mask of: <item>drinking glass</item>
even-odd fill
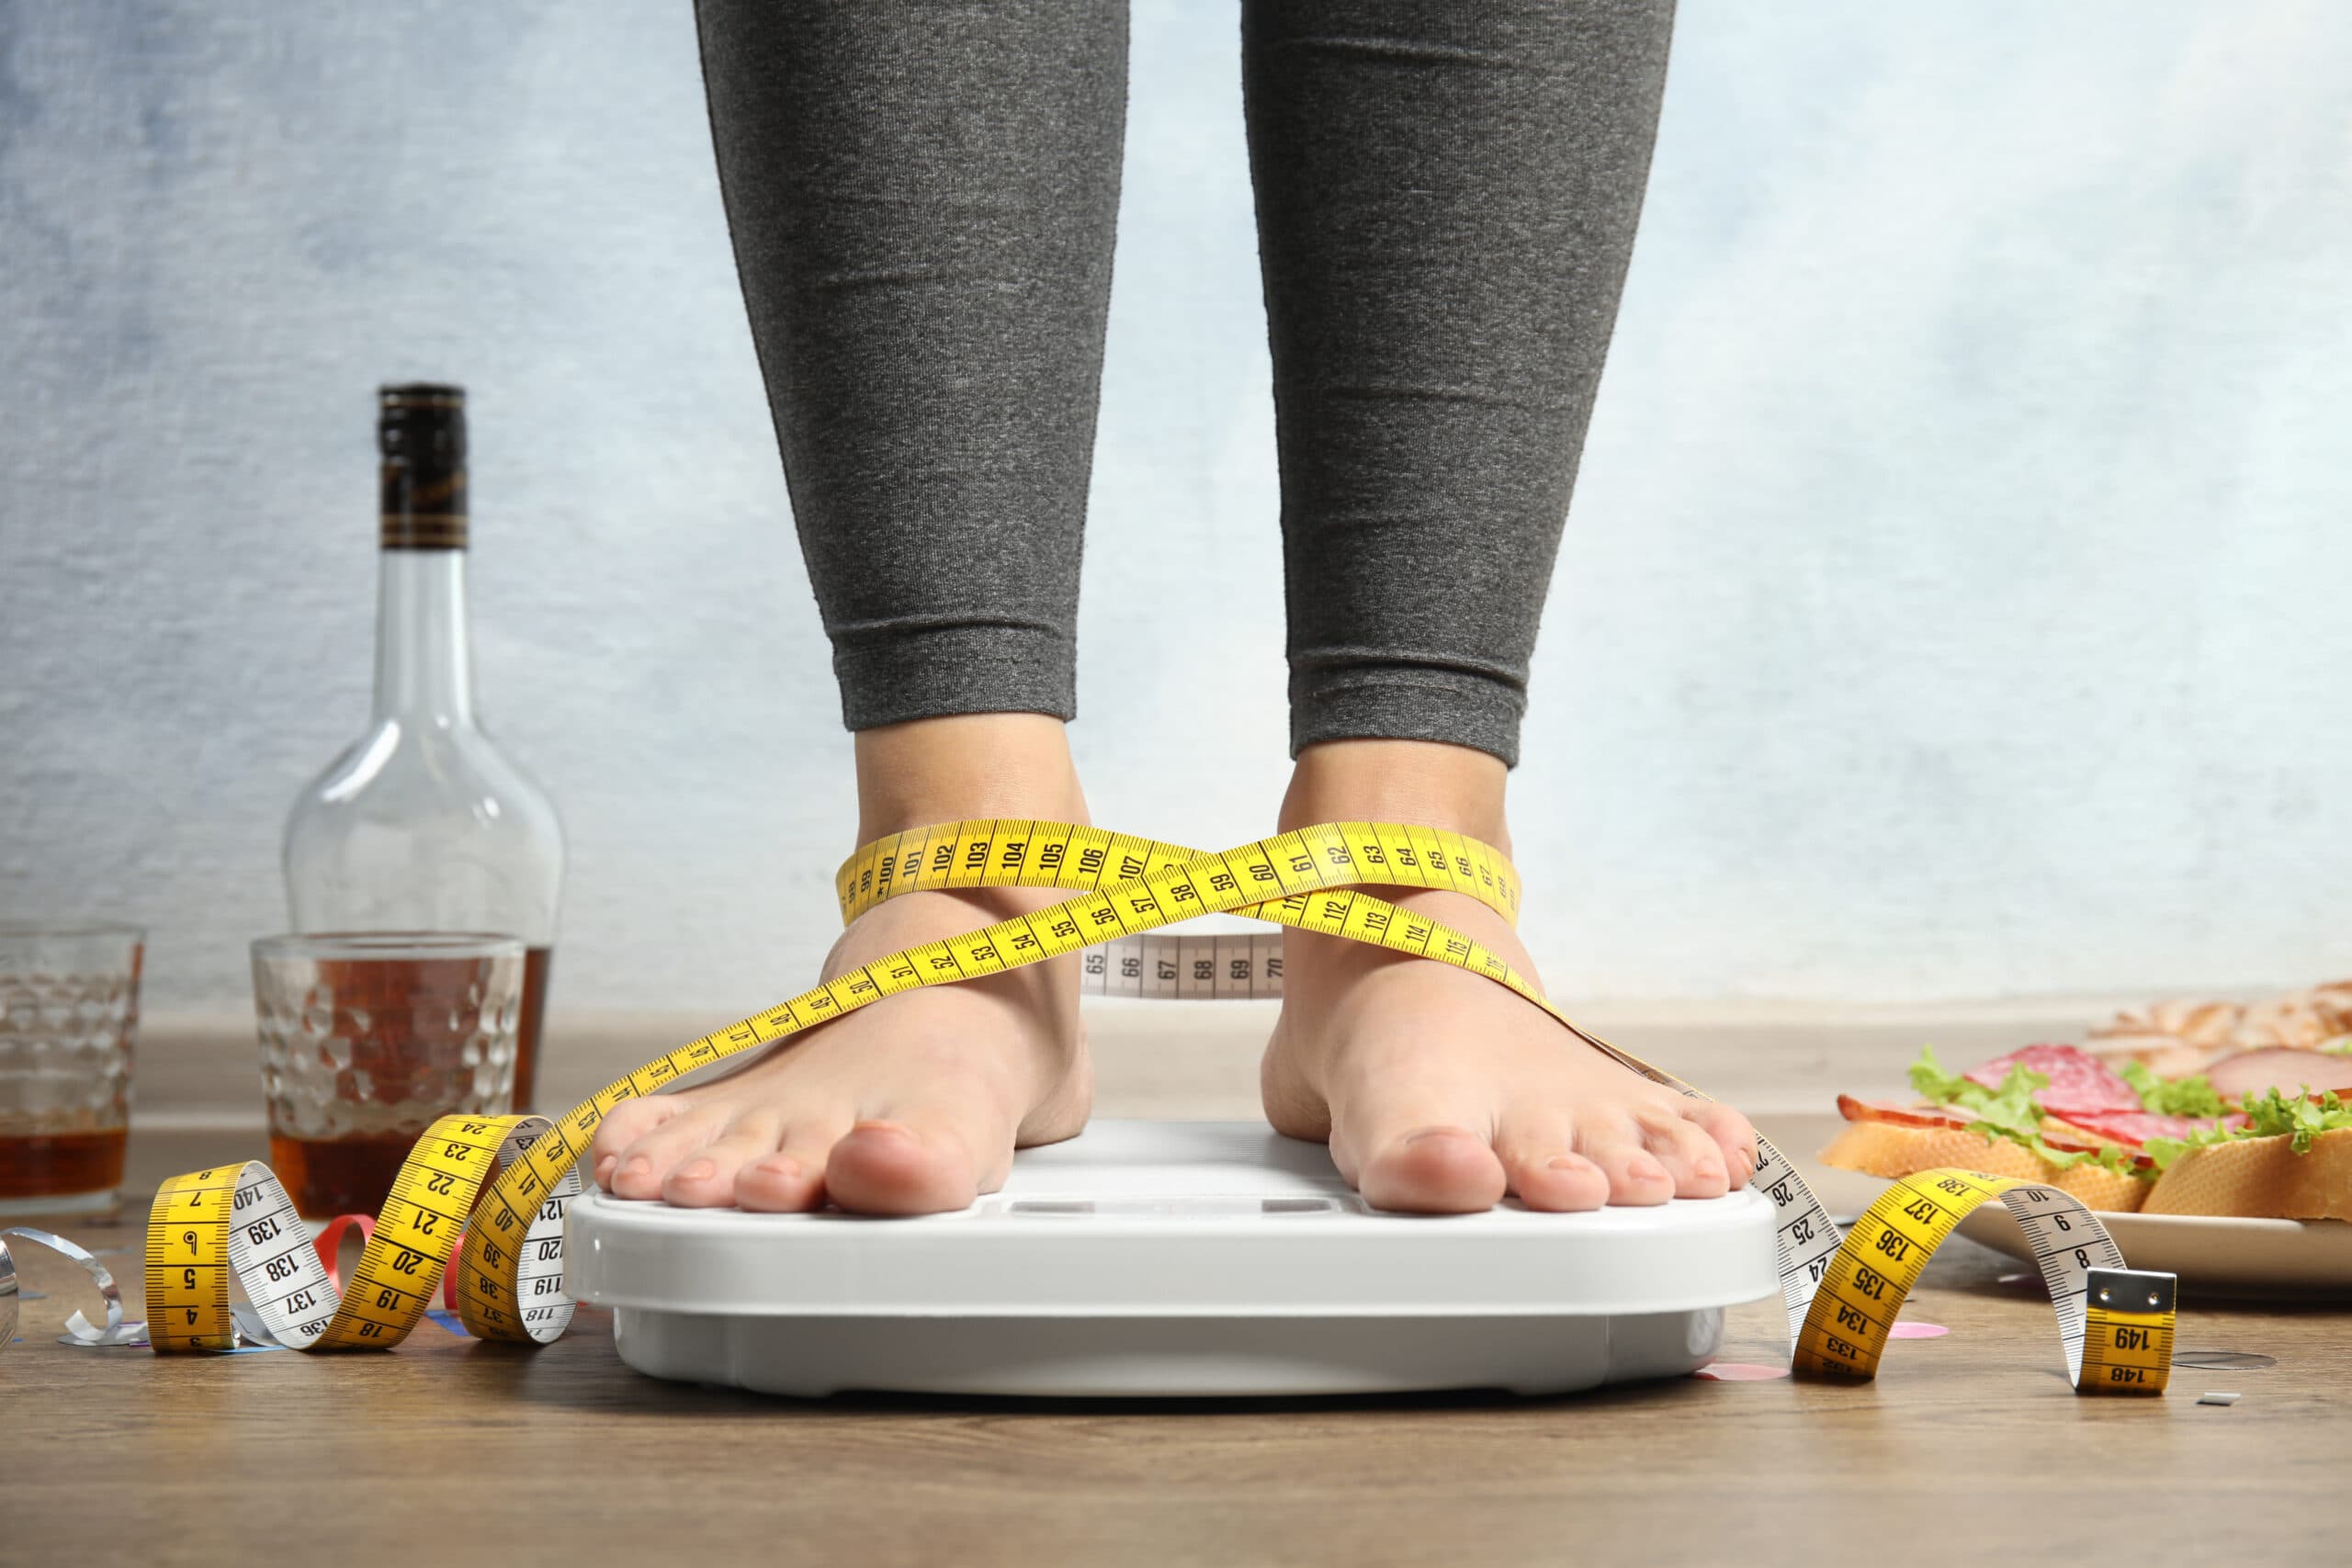
[[[263,1078],[269,1119],[270,1163],[306,1219],[379,1210],[408,1151],[435,1119],[447,1113],[505,1115],[513,1103],[526,953],[522,939],[503,934],[393,931],[282,935],[255,941],[252,955]]]
[[[38,1213],[90,1214],[114,1212],[124,1168],[144,931],[135,926],[0,922],[0,1218]]]

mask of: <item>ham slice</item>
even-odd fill
[[[2034,1094],[2034,1103],[2048,1114],[2076,1122],[2078,1113],[2141,1112],[2142,1102],[2136,1091],[2101,1061],[2075,1046],[2064,1044],[2034,1044],[1978,1066],[1964,1076],[1971,1081],[1996,1089],[2011,1069],[2019,1066],[2048,1077],[2049,1083]]]
[[[1898,1104],[1886,1101],[1866,1101],[1841,1093],[1837,1100],[1841,1113],[1849,1122],[1873,1122],[1920,1128],[1964,1128],[1975,1120],[1973,1114],[1955,1108],[1928,1105]]]
[[[2106,1140],[2135,1148],[2156,1137],[2185,1138],[2189,1133],[2220,1124],[2233,1127],[2246,1125],[2247,1118],[2243,1115],[2216,1118],[2196,1118],[2136,1111],[2077,1112],[2066,1118],[2070,1124]]]
[[[2224,1100],[2242,1100],[2250,1096],[2258,1097],[2274,1088],[2290,1096],[2306,1087],[2315,1094],[2322,1091],[2352,1092],[2352,1056],[2292,1048],[2272,1047],[2238,1053],[2212,1064],[2206,1071],[2212,1087]]]

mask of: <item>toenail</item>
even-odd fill
[[[696,1159],[675,1172],[678,1179],[687,1180],[699,1180],[707,1179],[716,1173],[717,1168],[714,1161],[707,1157]]]
[[[1408,1135],[1403,1139],[1403,1144],[1408,1146],[1430,1138],[1455,1135],[1460,1133],[1461,1129],[1446,1126],[1438,1126],[1421,1129]]]
[[[876,1120],[856,1122],[852,1128],[852,1133],[877,1133],[912,1137],[910,1130],[894,1122]]]
[[[1638,1156],[1628,1162],[1627,1168],[1629,1175],[1635,1179],[1647,1181],[1666,1179],[1667,1173],[1663,1166],[1652,1156]]]
[[[642,1155],[639,1155],[629,1159],[624,1168],[624,1173],[635,1176],[650,1174],[651,1167],[650,1157]]]
[[[618,1164],[618,1156],[607,1154],[597,1160],[594,1175],[595,1182],[600,1186],[606,1185],[612,1173]]]
[[[1548,1168],[1558,1171],[1579,1169],[1583,1163],[1577,1156],[1555,1156],[1548,1162]]]
[[[762,1172],[794,1179],[802,1174],[802,1168],[797,1161],[787,1156],[777,1156],[765,1158],[756,1163],[755,1168]]]

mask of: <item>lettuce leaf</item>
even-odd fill
[[[2152,1179],[2188,1150],[2254,1138],[2289,1136],[2293,1153],[2307,1153],[2319,1134],[2352,1128],[2352,1107],[2335,1092],[2283,1094],[2275,1088],[2240,1106],[2249,1120],[2243,1129],[2216,1126],[2194,1130],[2184,1138],[2151,1137],[2136,1152],[2152,1163],[2144,1165],[2120,1145],[2108,1145],[2095,1154],[2054,1149],[2041,1136],[2041,1113],[2032,1101],[2033,1091],[2048,1086],[2046,1076],[2014,1066],[1996,1089],[1944,1070],[1931,1047],[1925,1047],[1908,1073],[1913,1089],[1927,1101],[1973,1112],[1967,1130],[1993,1141],[2003,1138],[2020,1145],[2057,1168],[2068,1168],[2086,1161],[2114,1171]],[[2204,1076],[2166,1082],[2139,1064],[2127,1064],[2119,1073],[2140,1095],[2146,1111],[2206,1118],[2222,1115],[2224,1108]]]
[[[2003,1138],[2020,1145],[2057,1168],[2067,1168],[2087,1161],[2118,1172],[2131,1173],[2135,1167],[2128,1151],[2111,1144],[2094,1153],[2060,1150],[2047,1144],[2041,1131],[2042,1113],[2031,1098],[2036,1090],[2048,1087],[2048,1077],[2019,1066],[2012,1066],[1999,1086],[1993,1089],[1944,1070],[1931,1046],[1925,1046],[1908,1073],[1914,1090],[1931,1103],[1965,1110],[1975,1116],[1965,1130],[1983,1135],[1988,1143]]]
[[[1962,1076],[1948,1073],[1941,1066],[1931,1045],[1924,1045],[1918,1058],[1908,1070],[1909,1080],[1914,1089],[1924,1099],[1939,1105],[1956,1103],[1963,1092],[1989,1093]]]
[[[2239,1133],[2240,1137],[2291,1135],[2293,1153],[2306,1154],[2318,1133],[2352,1128],[2352,1108],[2347,1108],[2335,1091],[2325,1091],[2315,1097],[2302,1090],[2289,1098],[2274,1088],[2262,1096],[2244,1101],[2242,1108],[2250,1119],[2249,1126]]]
[[[2250,1120],[2245,1128],[2216,1127],[2196,1130],[2184,1139],[2151,1138],[2143,1147],[2161,1172],[2188,1150],[2255,1138],[2290,1136],[2292,1153],[2307,1154],[2318,1134],[2352,1128],[2352,1110],[2333,1090],[2314,1096],[2301,1091],[2287,1097],[2275,1089],[2245,1101],[2242,1108]]]
[[[2126,1061],[2119,1069],[2119,1074],[2141,1097],[2143,1110],[2153,1114],[2217,1117],[2224,1112],[2222,1101],[2203,1074],[2174,1081],[2163,1079],[2143,1064]]]

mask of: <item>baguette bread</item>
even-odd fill
[[[1919,1102],[1837,1097],[1848,1127],[1819,1155],[1825,1164],[1892,1180],[1947,1166],[2040,1182],[2067,1192],[2095,1210],[2181,1216],[2352,1221],[2352,1055],[2276,1043],[2234,1051],[2188,1083],[2164,1084],[2127,1065],[2121,1072],[2081,1046],[2046,1043],[2024,1046],[1955,1077],[1926,1048],[1909,1072]],[[2294,1014],[2314,1029],[2352,1021],[2335,1010],[2338,998],[2352,1003],[2352,985],[2338,984],[2312,994]],[[2186,1010],[2178,1019],[2159,1008],[2154,1021],[2219,1030],[2216,1020]],[[2148,1150],[2173,1151],[2161,1172]],[[2106,1162],[2060,1163],[2084,1154]],[[2242,1010],[2284,1016],[2294,1009]]]
[[[2316,1134],[2303,1154],[2293,1153],[2290,1136],[2259,1137],[2187,1150],[2153,1184],[2142,1212],[2160,1214],[2284,1218],[2299,1220],[2352,1220],[2352,1127]]]
[[[1917,1127],[1873,1121],[1852,1121],[1818,1156],[1825,1165],[1891,1179],[1940,1168],[1953,1168],[2045,1183],[2075,1196],[2089,1208],[2111,1212],[2137,1212],[2149,1194],[2150,1183],[2086,1162],[2063,1169],[2019,1145],[2004,1139],[1990,1140],[1959,1127]]]
[[[1951,1128],[1926,1128],[1871,1121],[1851,1122],[1818,1156],[1825,1165],[1889,1179],[1949,1167],[2042,1182],[2074,1195],[2093,1210],[2174,1215],[2352,1221],[2352,1128],[2318,1134],[2304,1154],[2294,1154],[2290,1136],[2255,1138],[2186,1150],[2153,1182],[2086,1163],[2062,1169],[2018,1144]]]

